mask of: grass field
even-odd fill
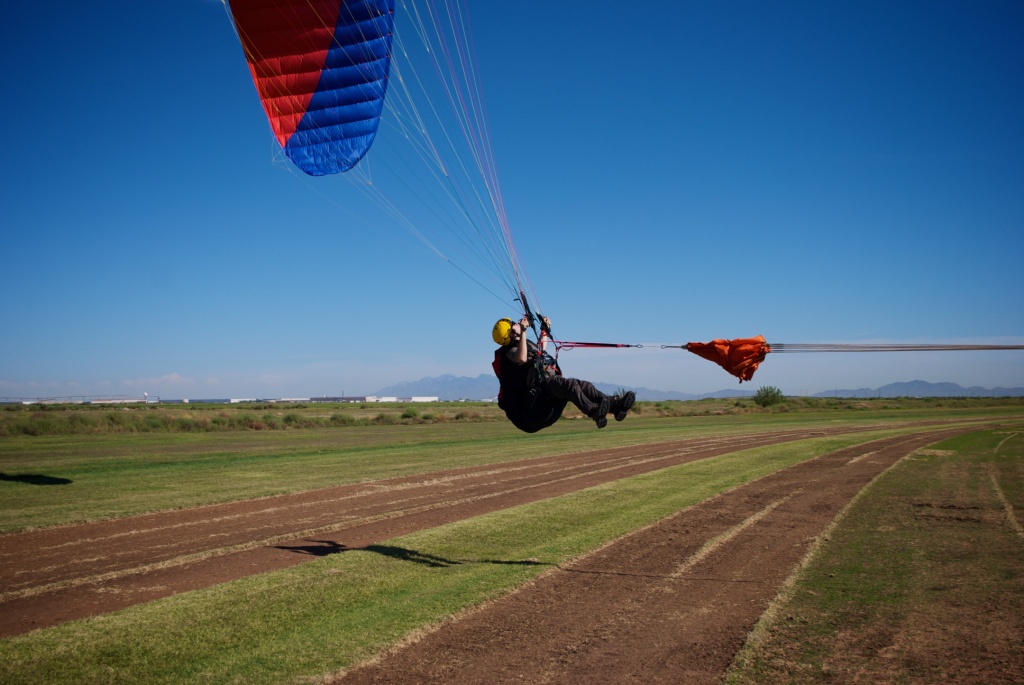
[[[119,434],[129,433],[199,433],[245,431],[290,431],[306,429],[390,425],[452,424],[506,421],[497,404],[490,402],[385,403],[295,403],[248,402],[231,404],[137,404],[119,405],[65,404],[3,405],[0,414],[0,437],[21,435],[36,436]],[[775,405],[760,407],[751,398],[729,398],[686,401],[639,402],[633,407],[632,416],[645,418],[728,416],[847,411],[894,412],[949,410],[975,410],[1000,407],[1024,407],[1024,398],[916,398],[864,399],[785,397]],[[585,419],[571,404],[562,416],[570,422]]]
[[[641,403],[635,416],[604,431],[595,431],[592,422],[572,414],[541,434],[525,435],[507,424],[494,404],[478,403],[475,418],[448,421],[392,423],[300,428],[336,411],[330,406],[287,407],[276,411],[304,415],[287,430],[234,429],[205,432],[92,432],[68,435],[12,435],[0,438],[0,533],[272,495],[498,461],[718,434],[723,435],[838,424],[881,425],[946,418],[951,415],[968,418],[1024,415],[1023,399],[805,400],[797,398],[768,412],[737,400]],[[113,410],[85,405],[32,410],[19,407],[0,412],[6,421],[49,421],[54,414],[94,413],[100,417],[112,412],[146,415],[156,410],[146,406]],[[453,417],[467,410],[464,402],[420,406],[421,413]],[[210,405],[197,410],[246,416],[251,409]],[[193,414],[196,408],[160,407],[159,411],[177,418]],[[400,418],[405,408],[375,406],[366,412],[388,411]],[[60,487],[23,487],[31,481],[59,483]]]
[[[980,431],[900,463],[855,502],[781,601],[765,618],[731,676],[735,682],[843,682],[834,677],[866,667],[852,656],[873,664],[871,649],[855,643],[858,635],[875,635],[882,626],[913,626],[909,618],[944,609],[948,594],[978,585],[976,612],[1003,605],[1000,616],[1020,630],[1022,549],[1018,513],[1024,505],[1022,482],[1024,409],[1017,400],[892,403],[727,413],[728,404],[688,414],[652,405],[624,423],[599,432],[588,421],[566,420],[538,436],[524,436],[499,420],[421,421],[302,428],[296,420],[290,430],[158,431],[0,438],[0,527],[9,531],[261,496],[516,459],[702,436],[849,424],[874,428],[869,432],[750,450],[674,467],[386,541],[365,550],[329,556],[286,570],[248,578],[0,641],[0,681],[7,683],[276,683],[309,682],[360,661],[417,630],[509,591],[544,571],[715,494],[820,454],[883,436],[922,429],[912,423],[938,419],[999,419],[1015,428]],[[970,535],[952,540],[928,526],[946,525],[947,501],[1002,521],[977,542]],[[950,556],[977,567],[939,568]]]
[[[1024,434],[1016,430],[982,431],[951,440],[902,461],[854,503],[789,590],[763,619],[728,679],[730,685],[845,682],[929,683],[1024,683],[1024,535],[1021,512],[1024,507]]]

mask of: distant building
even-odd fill
[[[132,404],[147,403],[149,400],[142,398],[111,398],[107,399],[95,399],[89,400],[88,404]]]
[[[420,396],[406,397],[384,396],[324,396],[320,397],[313,397],[303,401],[315,403],[373,403],[396,402],[412,403],[413,402],[438,402],[440,397],[434,396]]]
[[[323,396],[319,397],[289,397],[273,399],[243,398],[183,399],[163,399],[155,397],[143,398],[120,398],[116,397],[88,399],[83,403],[98,404],[129,404],[133,403],[172,404],[222,404],[267,403],[427,403],[440,401],[439,396],[416,396],[408,397],[386,396]],[[66,398],[23,401],[24,404],[84,402],[82,400],[73,400]]]
[[[324,396],[320,397],[313,397],[308,401],[315,403],[361,403],[366,401],[366,397],[362,396]]]

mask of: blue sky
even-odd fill
[[[772,343],[1024,343],[1024,5],[1018,2],[683,2],[625,3],[474,0],[469,7],[477,62],[507,215],[530,280],[560,339],[671,344],[763,334]],[[516,309],[433,253],[340,177],[309,179],[281,162],[227,14],[216,0],[179,0],[173,3],[17,3],[8,8],[0,43],[7,149],[0,194],[5,294],[0,340],[0,398],[117,394],[180,397],[294,397],[367,394],[394,383],[445,374],[473,376],[489,372],[491,324]],[[770,355],[752,382],[796,394],[920,379],[986,386],[1024,386],[1024,352]],[[733,387],[736,379],[692,354],[651,345],[638,350],[562,352],[565,373],[599,382],[693,393]]]

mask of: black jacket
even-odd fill
[[[542,355],[533,341],[528,341],[528,362],[519,365],[508,357],[513,345],[502,346],[495,351],[493,367],[500,384],[498,400],[499,406],[514,425],[525,432],[534,433],[555,423],[559,418],[566,405],[566,400],[549,397],[543,390],[543,380],[549,372],[561,375],[556,363],[550,356]]]

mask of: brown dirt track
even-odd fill
[[[968,429],[954,428],[878,441],[833,453],[784,470],[711,499],[613,543],[568,567],[547,573],[527,587],[457,619],[368,665],[338,676],[339,683],[486,682],[718,682],[749,631],[817,536],[867,483],[907,453]],[[691,440],[565,455],[386,480],[242,502],[0,536],[0,636],[4,637],[299,563],[318,556],[377,543],[399,535],[699,459],[755,447],[848,431],[800,431]]]

